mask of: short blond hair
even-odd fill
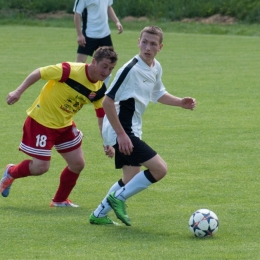
[[[143,33],[147,33],[157,35],[159,36],[159,43],[161,44],[163,41],[163,32],[161,28],[157,26],[148,26],[146,27],[141,31],[140,36],[140,40],[142,37]]]

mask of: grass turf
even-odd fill
[[[102,144],[92,106],[85,106],[75,118],[78,127],[85,134],[83,145],[87,164],[70,197],[80,208],[57,209],[47,207],[58,186],[59,175],[65,164],[61,157],[54,151],[49,172],[39,177],[30,177],[14,181],[9,198],[0,198],[1,243],[0,254],[2,259],[110,259],[114,258],[133,259],[259,259],[260,248],[258,239],[260,234],[258,229],[259,209],[259,179],[258,174],[259,162],[259,107],[258,103],[260,78],[259,73],[259,54],[260,38],[255,37],[191,34],[165,32],[164,47],[157,57],[163,67],[163,81],[168,91],[178,96],[191,96],[197,98],[197,109],[191,111],[154,104],[150,105],[144,116],[143,137],[168,163],[169,171],[165,178],[129,200],[127,209],[132,221],[132,227],[105,227],[93,226],[88,223],[88,216],[94,210],[113,183],[121,177],[120,171],[114,170],[113,160],[108,159],[103,155]],[[23,122],[26,116],[25,110],[29,107],[38,94],[44,82],[38,82],[26,91],[19,102],[13,106],[6,106],[5,99],[8,93],[16,88],[32,70],[38,67],[65,61],[74,61],[76,56],[76,37],[75,30],[71,28],[54,28],[22,26],[1,26],[0,34],[1,100],[2,111],[1,115],[2,129],[0,135],[2,172],[7,163],[18,163],[27,157],[16,149],[21,139]],[[209,208],[218,215],[220,222],[220,229],[213,238],[207,239],[194,238],[188,229],[188,220],[192,212],[200,208]],[[119,60],[116,70],[138,52],[137,43],[139,32],[135,30],[126,30],[121,36],[112,30],[112,36]],[[110,217],[116,221],[115,215],[111,212]]]

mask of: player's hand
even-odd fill
[[[126,155],[130,155],[132,153],[134,145],[133,147],[133,145],[130,139],[127,134],[121,134],[123,135],[118,135],[117,138],[118,145],[119,147],[119,151],[124,154]]]
[[[115,151],[113,147],[111,146],[104,146],[104,150],[106,155],[110,158],[113,158],[115,153]]]
[[[195,108],[196,104],[196,100],[194,98],[188,97],[184,97],[186,98],[182,98],[181,103],[181,107],[186,109],[190,109],[193,110]]]
[[[78,45],[83,46],[81,47],[85,47],[86,41],[86,40],[83,34],[79,35],[77,39]]]
[[[117,22],[116,25],[118,29],[118,34],[121,34],[123,31],[123,27],[120,22]]]
[[[6,98],[6,101],[8,105],[12,105],[17,102],[20,98],[21,94],[17,91],[16,90],[11,92],[10,92]]]

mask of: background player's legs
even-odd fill
[[[88,56],[84,54],[78,53],[76,58],[76,62],[79,62],[86,63],[87,59]]]

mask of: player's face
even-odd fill
[[[110,63],[112,62],[108,59],[102,59],[101,61],[97,62],[95,60],[95,69],[94,71],[96,80],[100,80],[103,81],[109,76],[116,65],[116,61],[115,63]]]
[[[163,46],[163,44],[160,44],[159,40],[160,40],[159,36],[152,34],[144,32],[142,35],[142,36],[138,41],[138,46],[140,50],[139,56],[140,56],[145,63],[149,66],[151,66],[153,63],[154,58],[159,51],[160,51]]]

